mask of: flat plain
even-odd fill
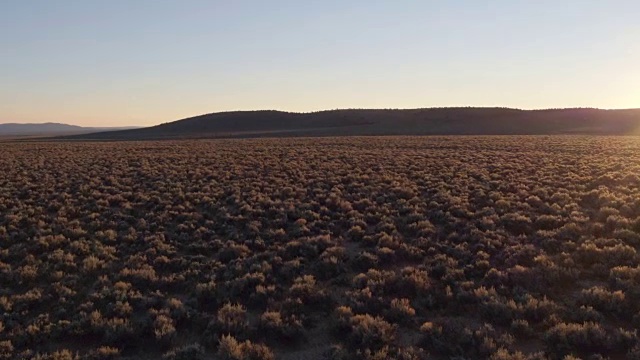
[[[601,359],[640,359],[640,285],[640,138],[591,136],[460,136],[452,137],[383,137],[252,139],[114,142],[8,142],[0,144],[0,357],[46,359],[211,359]]]

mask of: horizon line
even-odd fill
[[[79,125],[76,123],[71,123],[50,121],[38,122],[14,122],[16,121],[4,122],[0,121],[0,125],[36,125],[53,124],[68,125],[89,128],[114,128],[137,127],[139,128],[150,127],[177,121],[215,114],[251,112],[278,112],[292,114],[310,114],[323,112],[363,110],[372,111],[404,111],[421,110],[444,109],[497,109],[523,111],[541,111],[564,110],[588,110],[611,111],[625,111],[640,110],[640,107],[618,108],[580,107],[523,108],[503,106],[433,106],[432,107],[402,108],[337,108],[317,110],[299,111],[294,111],[274,109],[247,109],[223,110],[197,114],[157,123],[153,125],[140,126],[136,125],[108,126],[104,125],[95,126]]]

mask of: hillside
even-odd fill
[[[246,111],[213,113],[162,124],[153,127],[122,131],[98,133],[71,137],[85,139],[156,139],[179,138],[240,137],[383,135],[472,135],[589,134],[614,135],[635,134],[640,127],[640,109],[620,110],[576,109],[522,110],[503,108],[431,108],[425,109],[391,110],[335,110],[310,113],[294,113],[275,111]]]
[[[91,133],[104,131],[125,130],[134,128],[132,127],[84,127],[73,125],[58,123],[28,123],[24,124],[18,123],[8,123],[0,124],[0,137],[13,136],[48,136]]]

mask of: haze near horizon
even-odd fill
[[[29,1],[5,1],[0,16],[0,44],[5,51],[0,60],[0,123],[58,122],[86,126],[147,126],[200,114],[221,111],[271,109],[302,112],[338,108],[415,108],[449,106],[500,106],[529,109],[567,107],[640,108],[640,50],[639,3],[632,1],[538,1],[441,2],[429,1],[330,1],[314,2],[274,1],[270,2],[170,1],[51,2],[40,0]]]

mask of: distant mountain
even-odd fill
[[[8,123],[0,124],[0,136],[52,136],[76,134],[94,133],[101,131],[108,131],[134,129],[136,127],[84,127],[73,125],[48,122],[50,123],[29,123],[25,124],[15,123]]]
[[[573,134],[614,135],[640,134],[640,109],[620,110],[605,110],[585,108],[570,109],[524,110],[504,108],[470,108],[437,108],[398,110],[334,110],[309,113],[294,113],[275,111],[242,111],[215,113],[198,116],[150,127],[121,131],[113,131],[75,136],[71,138],[124,140],[147,139],[202,138],[240,137],[321,136],[396,135],[460,135]]]

